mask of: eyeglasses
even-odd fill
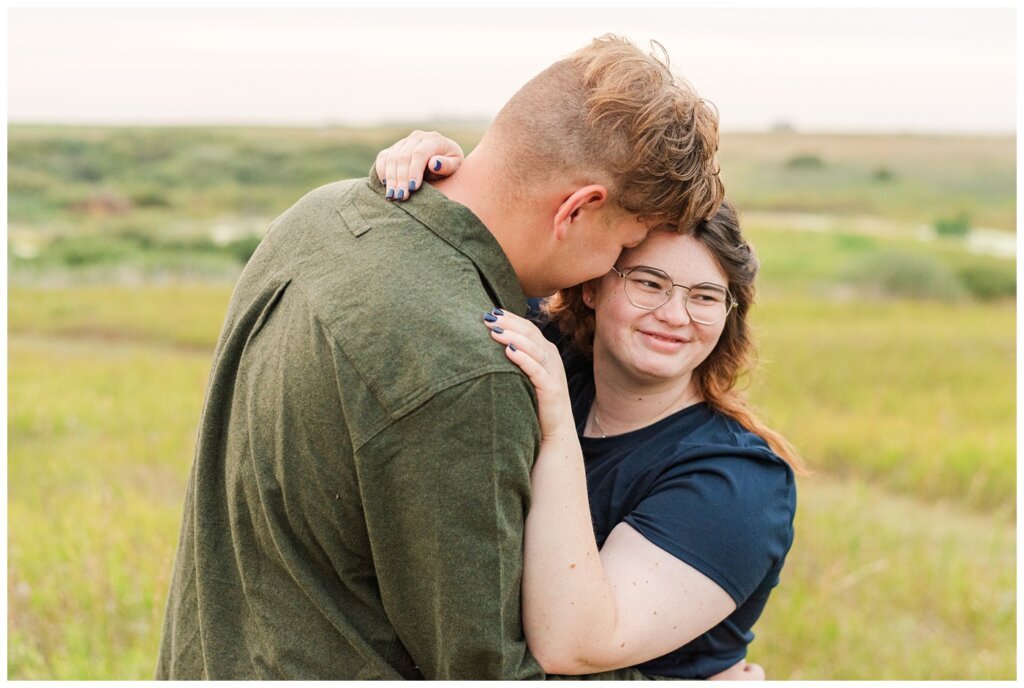
[[[669,275],[662,270],[646,266],[638,266],[621,271],[613,267],[612,271],[623,280],[624,291],[631,304],[645,310],[655,310],[669,302],[676,287],[686,290],[684,298],[684,307],[690,318],[697,323],[707,325],[717,324],[726,318],[736,304],[735,300],[724,287],[711,283],[703,283],[688,287],[673,283]]]

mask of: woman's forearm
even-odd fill
[[[613,646],[616,618],[615,596],[602,565],[594,535],[588,501],[583,457],[574,431],[569,430],[556,437],[545,437],[532,472],[533,497],[525,528],[525,560],[523,586],[523,612],[525,633],[531,651],[548,673],[582,673],[610,668],[602,665],[607,661],[601,649]]]

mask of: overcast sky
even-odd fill
[[[719,107],[724,130],[764,129],[785,121],[803,130],[1011,133],[1016,127],[1016,17],[1013,9],[588,9],[384,9],[8,9],[8,119],[15,122],[360,125],[441,117],[491,119],[508,96],[535,73],[603,32],[620,33],[642,44],[653,38],[665,45],[677,70]]]

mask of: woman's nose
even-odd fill
[[[681,289],[675,288],[666,303],[659,307],[655,312],[658,317],[669,325],[680,326],[688,324],[691,319],[686,307],[686,293]]]

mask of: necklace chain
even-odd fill
[[[596,428],[601,434],[601,438],[607,438],[608,434],[607,433],[600,422],[595,404],[593,408],[593,416],[594,424]],[[691,400],[692,397],[687,399],[687,402]],[[687,404],[682,407],[690,404],[688,403]]]

